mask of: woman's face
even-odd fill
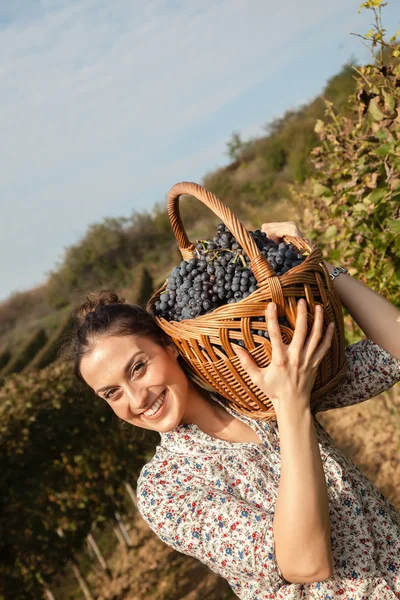
[[[146,337],[130,335],[102,337],[96,341],[94,347],[81,361],[81,374],[90,387],[102,398],[107,401],[117,416],[131,424],[147,429],[163,432],[171,431],[182,422],[187,404],[190,382],[178,363],[178,350],[174,345],[162,347]],[[149,408],[154,414],[148,413]]]

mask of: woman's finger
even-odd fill
[[[289,346],[289,352],[293,355],[294,353],[299,359],[302,352],[307,333],[307,306],[303,298],[297,302],[297,312],[296,323],[293,337],[291,342]]]
[[[335,326],[332,321],[327,328],[326,333],[322,341],[314,354],[313,360],[314,362],[314,366],[318,366],[327,352],[330,348],[332,343],[333,335],[335,330]]]
[[[304,237],[294,221],[288,221],[284,222],[278,222],[264,223],[261,227],[262,231],[266,233],[268,237],[272,239],[277,242],[279,242],[279,238],[284,238],[282,237],[286,235],[290,235],[294,237],[298,237],[302,238]]]
[[[309,337],[304,347],[305,354],[306,356],[306,360],[310,360],[318,346],[322,337],[324,317],[323,316],[323,307],[320,305],[316,305],[313,326]]]
[[[233,349],[237,356],[241,365],[244,370],[255,384],[258,385],[258,378],[259,380],[261,370],[254,361],[249,353],[242,348],[235,346]]]
[[[276,307],[275,303],[270,302],[265,312],[265,319],[266,317],[268,331],[272,349],[272,356],[271,361],[273,361],[275,365],[283,365],[287,362],[287,358],[284,343],[283,343],[278,321]]]

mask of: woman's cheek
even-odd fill
[[[118,401],[114,403],[110,403],[110,406],[114,413],[120,418],[128,421],[132,419],[132,415],[129,406],[126,402],[118,402]]]

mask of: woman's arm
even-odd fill
[[[395,358],[400,360],[400,310],[362,282],[353,277],[343,273],[334,278],[333,283],[334,289],[339,294],[340,301],[363,332],[365,336],[383,348]],[[324,261],[329,273],[333,271],[334,265]]]
[[[275,555],[284,578],[290,582],[297,583],[322,581],[333,575],[333,564],[330,535],[331,535],[327,488],[319,448],[316,431],[310,409],[297,414],[293,409],[285,411],[284,404],[277,417],[280,438],[281,472],[274,521]]]

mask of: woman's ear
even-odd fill
[[[179,351],[176,345],[172,343],[167,346],[167,352],[168,352],[173,356],[177,359],[179,355]]]

